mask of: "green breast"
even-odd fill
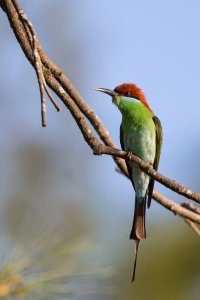
[[[126,151],[131,151],[137,155],[141,158],[153,163],[155,158],[156,144],[156,138],[155,125],[152,118],[154,114],[139,101],[133,98],[125,97],[121,97],[120,102],[118,106],[122,114],[122,127],[124,147]]]

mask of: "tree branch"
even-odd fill
[[[178,204],[167,198],[154,189],[153,194],[154,199],[163,206],[175,214],[180,216],[191,221],[192,222],[198,224],[200,224],[200,215]]]
[[[40,89],[42,84],[48,95],[47,86],[52,89],[67,107],[71,113],[81,131],[84,138],[93,151],[95,155],[107,154],[112,156],[121,172],[128,178],[128,175],[124,159],[135,163],[147,174],[163,185],[180,194],[187,198],[200,203],[200,194],[192,192],[190,189],[160,174],[147,162],[134,155],[121,150],[115,149],[115,145],[108,133],[99,119],[90,107],[86,104],[70,81],[58,66],[51,61],[44,52],[35,33],[35,31],[30,21],[25,20],[20,12],[23,12],[19,6],[16,0],[0,0],[0,6],[5,12],[9,20],[12,29],[24,53],[36,71],[37,73],[37,65],[35,56],[39,56],[39,67],[42,74],[41,80],[38,79]],[[172,212],[195,223],[200,224],[200,217],[196,211],[192,211],[185,207],[179,205],[168,199],[154,190],[153,196],[156,201]],[[87,122],[85,118],[86,117],[105,145],[101,144]],[[27,30],[27,24],[31,25],[32,27]],[[34,55],[34,49],[37,49],[37,55]],[[34,38],[37,46],[33,46]]]
[[[200,237],[200,230],[195,223],[190,220],[186,219],[185,220],[185,221],[191,228],[195,233],[196,235]]]
[[[196,207],[195,205],[190,202],[185,202],[180,205],[185,208],[186,208],[191,211],[195,213],[200,215],[200,208]]]
[[[151,164],[146,161],[143,160],[131,153],[130,152],[128,153],[124,151],[116,149],[100,144],[99,144],[98,148],[93,148],[95,156],[96,155],[106,154],[108,155],[120,157],[131,162],[133,162],[137,164],[140,168],[140,169],[160,183],[175,192],[187,198],[195,201],[200,204],[200,194],[192,192],[191,190],[181,184],[176,182],[176,181],[166,177],[161,174],[155,170],[153,168]]]
[[[29,39],[29,43],[31,44],[34,60],[34,68],[35,68],[39,86],[41,99],[41,109],[42,125],[44,128],[47,124],[46,123],[46,109],[45,90],[49,98],[57,110],[57,112],[61,110],[59,106],[53,98],[53,97],[49,91],[43,74],[41,58],[38,52],[39,46],[39,42],[37,38],[35,30],[32,24],[28,19],[26,15],[22,9],[18,5],[17,1],[13,0],[13,3],[15,7],[16,11],[21,19],[22,22],[25,30],[28,35]]]

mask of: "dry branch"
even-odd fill
[[[200,237],[200,230],[196,224],[190,220],[186,219],[185,220],[185,221],[191,228],[195,233],[196,235]]]
[[[25,31],[28,36],[30,45],[31,45],[33,55],[34,59],[33,62],[37,77],[40,91],[41,105],[41,109],[42,125],[44,128],[47,124],[46,117],[46,109],[45,90],[49,98],[55,107],[57,111],[61,110],[59,106],[53,97],[48,89],[45,78],[43,73],[42,66],[41,58],[39,52],[40,45],[36,35],[35,29],[24,12],[19,6],[20,5],[16,2],[18,1],[13,0],[13,3],[17,13],[23,24]]]

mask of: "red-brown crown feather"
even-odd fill
[[[128,97],[134,98],[139,100],[150,110],[151,110],[142,91],[142,90],[135,85],[136,84],[130,83],[126,83],[119,85],[113,90],[116,92],[120,94],[121,95]]]

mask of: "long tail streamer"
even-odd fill
[[[135,239],[135,243],[134,258],[134,262],[133,271],[132,278],[131,282],[133,283],[135,279],[136,268],[137,260],[138,252],[139,244],[140,240],[138,238],[136,241]]]

